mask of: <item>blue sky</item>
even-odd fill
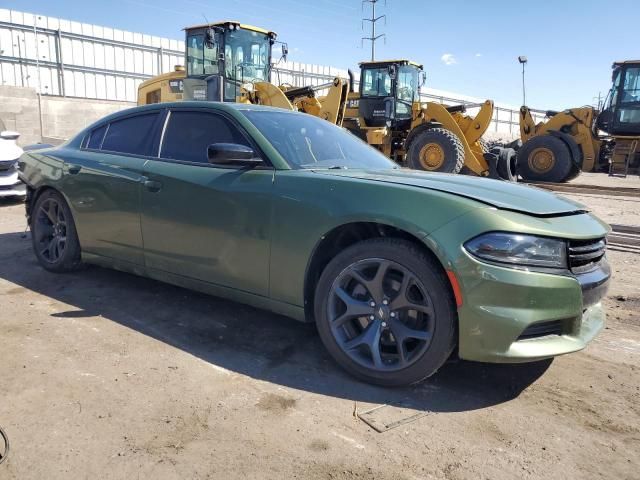
[[[624,12],[637,12],[638,1],[617,0],[614,8],[607,8],[606,2],[572,0],[527,2],[508,0],[467,1],[461,0],[388,0],[379,2],[379,11],[387,15],[387,22],[377,22],[386,34],[386,43],[378,42],[377,59],[406,57],[425,64],[428,86],[516,105],[521,104],[521,68],[517,61],[517,55],[527,55],[527,101],[531,107],[558,109],[592,103],[600,91],[604,96],[609,87],[611,62],[615,60],[639,58],[637,32],[632,19],[625,19]],[[280,0],[274,3],[258,0],[113,0],[100,2],[83,0],[2,0],[1,7],[173,38],[182,38],[181,27],[202,22],[205,15],[209,20],[234,19],[278,31],[280,40],[289,43],[290,60],[349,68],[370,56],[368,44],[361,46],[361,17],[369,12],[358,0]]]

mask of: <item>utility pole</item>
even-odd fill
[[[375,61],[375,42],[379,39],[385,37],[386,41],[386,34],[382,33],[383,34],[376,35],[376,24],[379,20],[384,19],[386,25],[386,15],[381,15],[376,18],[376,4],[381,0],[362,0],[363,7],[367,3],[371,4],[372,9],[371,12],[371,18],[362,18],[363,22],[371,22],[371,36],[367,37],[362,37],[362,41],[366,40],[371,42],[371,61]],[[386,6],[386,0],[385,1]]]
[[[525,106],[526,104],[526,99],[525,78],[525,65],[527,64],[528,60],[526,56],[519,56],[518,59],[519,62],[522,66],[522,85],[523,101],[522,105]]]

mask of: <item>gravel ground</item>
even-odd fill
[[[313,328],[266,312],[118,272],[93,267],[70,275],[50,275],[36,264],[25,229],[22,204],[0,202],[0,366],[0,424],[10,436],[12,452],[0,468],[0,479],[147,478],[461,479],[566,478],[640,478],[640,289],[640,254],[609,252],[615,275],[606,304],[609,310],[608,327],[585,351],[546,362],[514,366],[451,362],[429,380],[411,389],[382,389],[358,383],[340,371],[327,356]],[[621,204],[618,199],[579,198],[612,222]],[[368,416],[380,424],[402,423],[380,434],[355,415],[382,405]],[[635,204],[623,217],[628,224],[640,225],[640,214]]]

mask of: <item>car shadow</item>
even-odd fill
[[[96,267],[69,274],[53,274],[40,267],[31,251],[31,238],[18,232],[0,234],[0,278],[73,307],[67,311],[50,314],[53,320],[60,321],[90,317],[98,315],[194,355],[207,362],[250,377],[297,389],[360,402],[384,404],[435,412],[455,412],[479,409],[505,402],[515,398],[546,371],[552,361],[515,365],[494,365],[462,361],[448,362],[431,378],[412,387],[392,389],[376,387],[357,381],[341,370],[327,354],[313,325],[302,323],[258,309],[128,274]],[[4,295],[18,294],[10,291]]]
[[[14,196],[10,196],[12,197],[0,197],[0,208],[14,206],[21,204],[23,204],[25,200],[24,197]]]

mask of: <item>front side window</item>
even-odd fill
[[[102,142],[101,150],[127,154],[142,155],[147,155],[151,154],[152,134],[154,125],[159,115],[159,111],[151,113],[129,117],[111,122],[109,126]]]
[[[208,146],[217,143],[232,143],[250,146],[246,139],[238,129],[222,116],[208,112],[186,111],[172,111],[169,118],[160,154],[161,158],[191,162],[208,163]]]
[[[382,67],[380,68],[372,68],[363,70],[362,91],[362,95],[365,96],[386,97],[392,95],[392,84],[390,75],[387,67]]]
[[[388,169],[397,168],[397,165],[375,149],[348,132],[322,119],[306,114],[289,112],[246,110],[242,112],[260,131],[293,169],[332,169],[347,168],[370,169]]]
[[[187,36],[187,72],[188,76],[202,76],[216,74],[218,73],[218,42],[210,43],[205,42],[205,33],[201,34],[195,34]]]

